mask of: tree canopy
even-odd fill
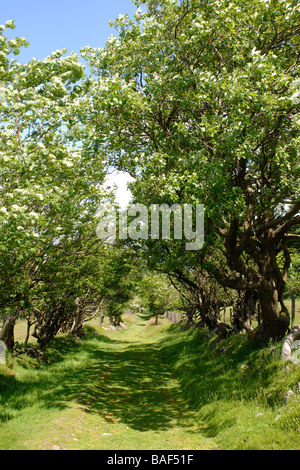
[[[219,0],[148,1],[145,14],[139,7],[133,19],[122,15],[114,22],[118,35],[110,37],[104,49],[85,48],[83,54],[97,78],[93,79],[89,91],[93,106],[93,135],[104,133],[106,137],[103,146],[113,165],[130,173],[138,181],[132,187],[137,202],[200,203],[205,204],[206,242],[201,254],[183,258],[185,269],[200,263],[225,287],[240,290],[256,290],[262,307],[263,322],[256,334],[264,338],[279,338],[288,329],[289,317],[282,298],[290,262],[289,241],[298,237],[295,231],[299,223],[299,92],[299,12],[297,2],[280,0],[247,2]],[[136,1],[138,8],[143,2]]]
[[[290,320],[284,297],[292,255],[295,260],[288,286],[294,293],[298,269],[296,253],[299,247],[299,150],[300,144],[299,9],[297,0],[251,0],[246,3],[236,0],[134,0],[137,9],[133,18],[123,14],[110,24],[116,29],[103,48],[84,47],[81,53],[87,68],[76,55],[60,49],[43,60],[33,60],[24,66],[9,58],[27,44],[24,38],[6,39],[5,30],[15,27],[13,20],[0,27],[0,267],[0,305],[4,322],[0,337],[13,346],[13,324],[20,315],[25,315],[35,327],[35,334],[43,347],[62,328],[80,329],[84,314],[101,303],[115,324],[120,324],[120,313],[134,295],[138,282],[157,284],[157,275],[140,276],[146,259],[148,268],[167,275],[207,326],[216,324],[219,309],[233,299],[243,304],[243,314],[236,318],[236,325],[247,325],[248,306],[260,302],[262,321],[253,336],[265,339],[280,339],[289,328]],[[102,186],[110,167],[128,172],[134,179],[131,188],[135,202],[146,205],[204,205],[205,241],[201,249],[188,252],[182,240],[140,240],[114,244],[101,242],[96,236],[97,208],[112,199]],[[161,276],[161,286],[149,300],[154,314],[167,302],[167,293],[159,294],[166,279]]]

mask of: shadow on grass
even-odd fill
[[[257,353],[249,343],[242,342],[239,338],[233,338],[224,343],[205,338],[205,333],[189,332],[179,332],[172,328],[160,341],[144,343],[136,337],[135,342],[127,340],[127,335],[120,335],[117,340],[106,336],[90,335],[81,345],[71,340],[58,339],[52,344],[49,352],[55,363],[32,373],[22,381],[8,382],[9,390],[0,395],[0,402],[4,411],[6,401],[10,402],[10,407],[3,417],[3,422],[14,417],[10,412],[32,405],[30,399],[26,405],[26,396],[36,396],[40,406],[49,409],[66,409],[75,405],[86,413],[98,415],[109,423],[120,422],[140,432],[166,430],[175,426],[186,427],[189,432],[200,432],[208,436],[214,436],[218,430],[214,417],[216,411],[213,406],[206,410],[207,415],[199,419],[199,410],[202,406],[228,396],[238,391],[237,401],[245,393],[254,395],[262,382],[261,371],[257,370],[257,362],[251,363],[251,354]],[[248,364],[248,369],[240,369],[245,360]],[[224,421],[219,425],[227,427],[231,424]],[[175,372],[177,381],[172,379]]]
[[[38,405],[47,409],[66,409],[75,404],[84,412],[101,416],[107,422],[121,422],[138,431],[164,430],[177,425],[183,427],[191,425],[191,414],[178,385],[172,378],[172,373],[162,361],[160,350],[155,343],[144,343],[137,338],[133,341],[127,341],[127,336],[120,335],[120,340],[100,335],[91,335],[81,344],[69,338],[57,338],[51,345],[47,354],[53,363],[38,370],[29,372],[23,376],[21,381],[17,380],[10,385],[10,392],[0,395],[0,408],[5,409],[5,403],[8,399],[13,412],[32,406],[32,396],[37,397]],[[11,415],[8,411],[1,421],[10,420],[15,413]],[[147,320],[146,316],[141,320]]]
[[[180,384],[180,388],[191,409],[198,410],[208,404],[226,400],[234,405],[242,400],[253,400],[269,385],[273,383],[278,373],[278,362],[276,358],[276,354],[280,356],[280,347],[275,345],[270,349],[265,345],[263,349],[261,342],[251,342],[247,340],[246,336],[238,335],[223,340],[202,330],[192,330],[179,333],[175,326],[159,344],[161,354],[167,357],[173,369]],[[276,396],[268,398],[268,404],[272,406],[272,399],[276,405]]]
[[[65,372],[62,383],[47,393],[44,397],[44,406],[67,408],[69,402],[75,402],[79,405],[88,413],[99,414],[108,422],[120,422],[125,423],[133,429],[143,431],[165,429],[177,422],[183,427],[188,420],[189,410],[178,387],[172,380],[171,374],[166,366],[162,366],[155,344],[146,345],[139,343],[129,345],[125,342],[120,346],[124,349],[114,351],[101,348],[101,340],[99,339],[95,348],[95,340],[89,345],[84,345],[85,355],[88,351],[88,359],[85,364],[78,369]]]
[[[107,336],[93,332],[91,328],[83,338],[83,340],[66,335],[64,336],[58,337],[52,340],[45,354],[46,358],[51,362],[56,364],[66,359],[68,354],[77,353],[82,343],[89,339],[93,339],[97,338],[100,343],[117,344],[123,343],[123,341],[112,339]]]

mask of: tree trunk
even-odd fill
[[[259,302],[257,305],[257,315],[258,325],[262,324],[261,323],[261,307]]]
[[[69,332],[69,335],[74,337],[77,336],[78,336],[78,332],[81,325],[81,324],[78,317],[76,315],[73,321],[72,327],[71,328]]]
[[[73,323],[71,329],[69,333],[70,336],[74,336],[74,337],[79,335],[79,332],[82,327],[82,309],[80,308],[80,304],[79,302],[75,302],[77,306],[76,313],[74,317]]]
[[[234,302],[233,307],[233,319],[232,319],[234,331],[237,333],[243,332],[247,332],[252,330],[251,320],[255,313],[256,305],[258,299],[256,291],[245,290],[247,291],[238,291],[238,299]]]
[[[13,350],[15,342],[14,339],[14,328],[16,320],[19,315],[19,308],[17,308],[17,309],[14,313],[10,313],[6,315],[2,329],[0,333],[0,340],[3,341],[8,349]]]
[[[30,335],[30,331],[31,327],[33,324],[33,322],[31,322],[30,315],[29,315],[27,319],[27,327],[26,336],[24,344],[27,346],[29,339]]]
[[[63,308],[57,308],[47,319],[45,322],[43,318],[41,318],[39,323],[35,327],[34,331],[31,335],[37,339],[37,340],[41,350],[43,351],[51,340],[53,339],[63,325],[64,321],[64,313]]]
[[[250,334],[250,338],[258,338],[264,340],[279,340],[284,337],[289,328],[290,321],[290,317],[286,309],[279,310],[279,297],[277,288],[271,289],[260,289],[258,293],[261,307],[261,313],[262,323]],[[283,306],[282,301],[280,301],[281,307]]]

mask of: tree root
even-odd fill
[[[221,338],[223,339],[228,337],[232,335],[233,333],[233,328],[229,325],[223,322],[218,322],[216,326],[213,331]]]
[[[47,363],[49,361],[48,360],[43,352],[38,349],[38,348],[30,346],[26,346],[22,348],[17,349],[19,348],[15,347],[13,354],[14,356],[18,356],[24,354],[25,354],[33,358],[35,358],[39,360],[39,361],[43,363]]]

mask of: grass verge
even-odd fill
[[[300,377],[300,365],[282,361],[280,357],[282,342],[264,345],[257,343],[250,343],[241,335],[222,340],[206,331],[196,329],[183,331],[177,326],[172,326],[160,343],[161,356],[168,362],[178,380],[191,408],[197,410],[199,422],[204,423],[201,432],[208,437],[214,437],[220,449],[247,450],[269,450],[300,449],[300,397],[299,393]],[[290,389],[295,394],[284,404],[284,396]]]

